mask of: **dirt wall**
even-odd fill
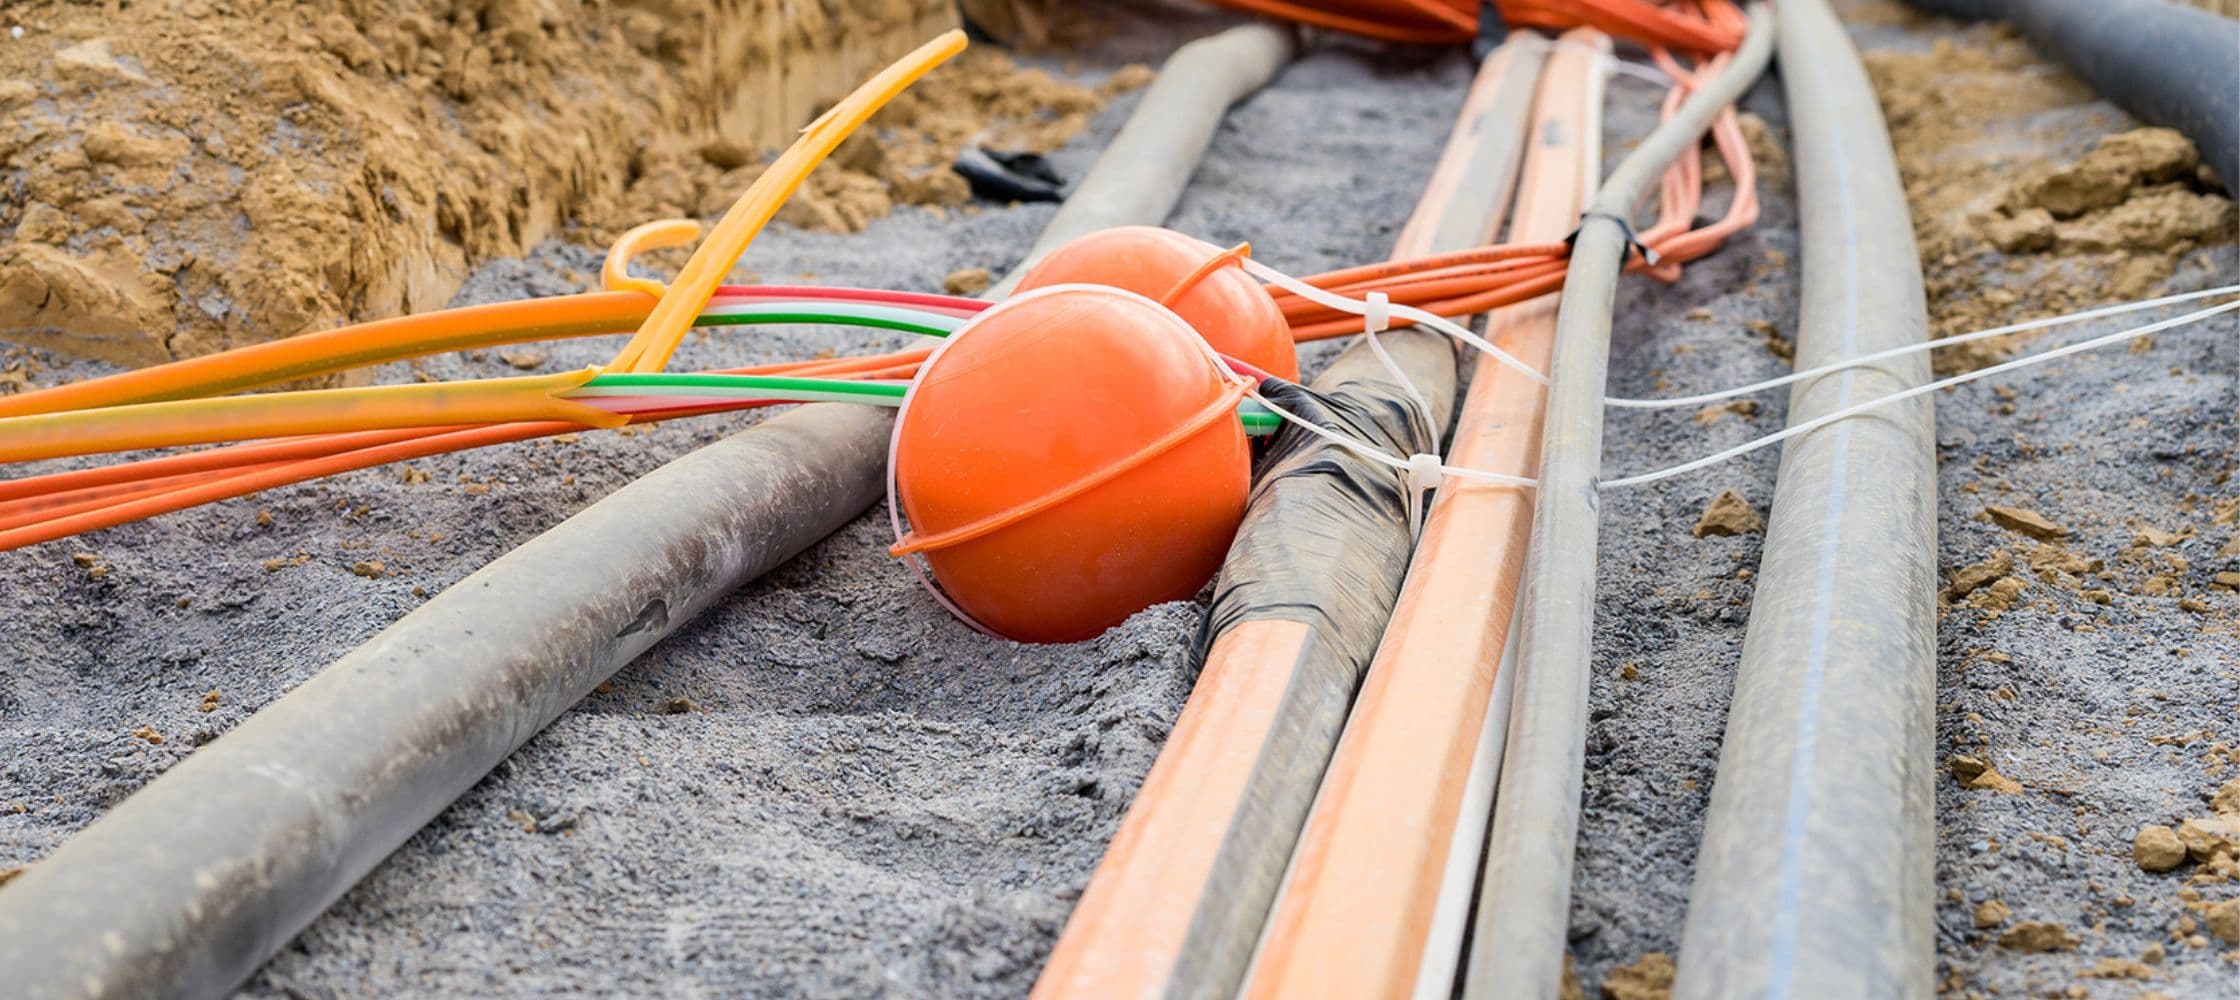
[[[955,22],[948,0],[850,0],[807,5],[766,0],[349,0],[318,6],[255,0],[112,1],[98,4],[10,3],[0,17],[0,327],[14,339],[130,364],[196,354],[359,318],[442,306],[475,262],[524,253],[573,218],[606,215],[662,154],[723,144],[745,163],[877,67]]]

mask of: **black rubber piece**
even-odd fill
[[[1044,157],[1034,153],[990,151],[977,146],[965,146],[951,168],[967,180],[975,196],[998,202],[1060,201],[1064,199],[1064,180]]]
[[[1478,31],[1473,43],[1473,57],[1481,63],[1507,40],[1511,29],[1502,16],[1496,3],[1482,3],[1479,10]]]
[[[2014,24],[2035,46],[2085,79],[2097,92],[2144,122],[2173,128],[2189,136],[2226,190],[2240,191],[2240,21],[2162,0],[1908,0],[1923,10],[1965,18],[2006,20]]]

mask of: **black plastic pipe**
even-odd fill
[[[2191,138],[2226,189],[2240,192],[2240,21],[2163,0],[1908,0],[1920,9],[1963,18],[2009,20],[2036,46],[2083,78],[2100,94],[2146,123],[2171,127]]]

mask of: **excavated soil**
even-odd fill
[[[836,6],[745,0],[631,0],[613,5],[519,0],[361,0],[325,5],[229,0],[85,3],[11,3],[0,15],[0,325],[12,340],[133,365],[188,356],[336,324],[442,306],[476,264],[518,255],[573,227],[572,240],[601,242],[650,217],[714,215],[760,171],[766,152],[864,76],[955,22],[944,0],[866,0]],[[1044,152],[1071,136],[1112,94],[1143,82],[1140,67],[1088,88],[983,51],[944,68],[817,175],[787,217],[804,226],[854,232],[900,203],[962,205],[967,192],[946,166],[965,141]]]
[[[1031,648],[987,640],[950,620],[884,557],[877,510],[685,628],[563,717],[397,852],[252,980],[249,996],[590,992],[1008,996],[1023,994],[1188,691],[1196,605],[1155,607],[1090,644]],[[2223,321],[1939,394],[1940,560],[1948,582],[1939,629],[1938,978],[1950,996],[2213,996],[2231,993],[2240,913],[2224,847],[2240,778],[2240,511],[2230,476],[2240,448],[2240,322]],[[752,417],[514,446],[339,477],[1,556],[0,789],[0,879],[425,598],[623,482]],[[2168,139],[2129,120],[1998,29],[1923,19],[1887,2],[1844,3],[1892,118],[1941,333],[2236,279],[2231,207]],[[1668,989],[1778,457],[1770,449],[1706,472],[1607,496],[1571,958],[1588,995],[1655,998]],[[1172,223],[1297,272],[1381,258],[1424,181],[1469,75],[1462,57],[1326,41],[1226,122]],[[1611,391],[1628,396],[1698,391],[1781,374],[1796,332],[1796,214],[1785,160],[1765,171],[1763,221],[1670,286],[1634,279],[1621,286]],[[741,263],[759,275],[934,290],[956,271],[1004,271],[1049,216],[1049,206],[915,204],[848,234],[779,225]],[[681,160],[692,185],[475,270],[460,302],[575,290],[597,269],[599,229],[723,201],[724,168]],[[1696,414],[1613,414],[1606,472],[1637,472],[1735,444],[1781,426],[1785,394]],[[1098,38],[1071,70],[1053,56],[1012,57],[1059,88],[1089,94],[1207,24],[1160,16]],[[682,364],[711,365],[893,346],[894,337],[798,329],[694,339]],[[1612,84],[1610,155],[1651,126],[1655,95],[1625,81]],[[1770,162],[1788,135],[1776,81],[1748,95],[1753,145]],[[19,345],[10,378],[44,384],[108,368]],[[1131,102],[1120,96],[1053,158],[1078,177]],[[2115,318],[1939,361],[1947,370],[2126,325]],[[424,364],[437,377],[512,374],[503,357],[471,354]],[[554,345],[538,361],[548,371],[604,358],[613,343]],[[882,153],[907,163],[914,140],[882,140]]]

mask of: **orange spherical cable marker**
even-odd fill
[[[1295,347],[1287,322],[1276,302],[1238,265],[1241,257],[1249,255],[1249,245],[1223,250],[1174,230],[1150,226],[1121,226],[1090,233],[1061,246],[1031,268],[1017,285],[1017,294],[1061,284],[1080,283],[1116,287],[1142,295],[1170,309],[1217,351],[1292,382],[1300,377]]]
[[[888,509],[898,540],[889,552],[907,560],[937,598],[962,619],[985,632],[1022,641],[1061,642],[1089,639],[1148,605],[1193,597],[1217,569],[1241,521],[1249,483],[1249,447],[1235,408],[1251,386],[1225,368],[1207,343],[1173,312],[1141,295],[1105,285],[1053,285],[1007,299],[953,334],[929,357],[903,403],[890,445]]]

